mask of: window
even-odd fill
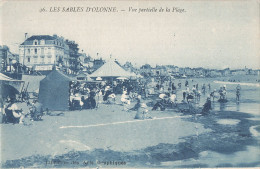
[[[37,63],[37,59],[39,58],[35,57],[34,58],[34,63]]]
[[[44,45],[46,43],[44,42],[46,41],[42,40],[40,41],[41,45]]]
[[[28,63],[30,63],[30,57],[28,57],[27,60]]]
[[[44,56],[41,57],[41,62],[44,63]]]
[[[28,51],[28,54],[30,54],[30,49],[26,50]]]
[[[34,52],[35,50],[35,54],[37,54],[37,49],[35,47]]]
[[[34,45],[38,45],[38,42],[36,41],[35,40]]]
[[[49,55],[48,58],[48,63],[51,63],[51,55]]]

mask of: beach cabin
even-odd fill
[[[44,79],[40,81],[39,96],[39,102],[43,105],[43,109],[56,110],[69,110],[70,89],[70,86],[72,79],[71,79],[62,73],[58,70],[54,70],[49,74],[44,78]]]

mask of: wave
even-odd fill
[[[260,87],[260,84],[258,83],[250,83],[236,82],[232,82],[218,81],[213,81],[214,83],[223,84],[238,85],[239,84],[245,86],[249,86]]]

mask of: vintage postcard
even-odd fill
[[[1,0],[0,5],[0,87],[0,127],[1,143],[0,164],[2,168],[218,168],[260,167],[260,110],[259,1],[255,0],[243,1],[224,0],[220,1],[215,0],[165,1],[154,0],[134,1],[129,0],[121,1],[25,1],[27,0],[15,1]]]

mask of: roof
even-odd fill
[[[34,35],[30,37],[25,40],[26,43],[26,41],[39,40],[53,40],[57,39],[52,36],[48,35]],[[23,42],[21,45],[22,45],[25,43]]]
[[[55,69],[47,75],[42,81],[72,81],[74,80],[65,75],[61,72],[58,70]]]
[[[13,81],[22,82],[22,80],[19,80],[13,79],[1,73],[0,74],[0,81]]]
[[[127,77],[136,76],[136,75],[132,73],[125,70],[113,61],[114,60],[110,60],[107,62],[94,72],[89,76],[92,77]]]

